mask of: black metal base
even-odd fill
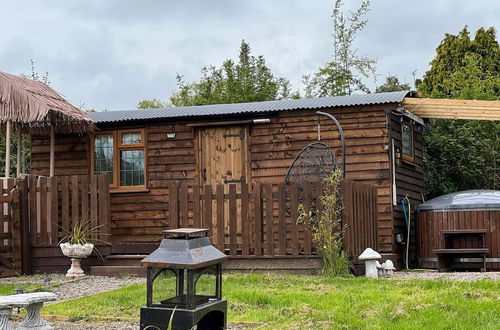
[[[172,326],[172,330],[187,330],[197,325],[197,330],[224,330],[227,326],[227,300],[216,300],[197,306],[194,310],[180,309],[176,309],[174,314]],[[174,308],[160,307],[141,307],[140,330],[167,330],[169,321]]]

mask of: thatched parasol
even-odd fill
[[[60,95],[46,84],[6,73],[0,71],[0,123],[6,132],[6,170],[5,177],[10,175],[10,142],[11,124],[16,125],[20,142],[22,132],[39,135],[50,134],[51,138],[50,161],[50,175],[54,175],[54,155],[55,133],[74,133],[83,134],[93,132],[95,126],[93,121],[85,113],[68,102]],[[21,161],[20,148],[22,144],[18,143],[18,166]]]
[[[37,134],[49,133],[52,126],[57,133],[86,133],[94,131],[94,122],[85,113],[68,102],[55,91],[44,83],[1,72],[0,73],[0,120],[3,124],[9,121],[22,127],[24,131]]]

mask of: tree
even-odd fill
[[[400,82],[398,77],[394,75],[389,74],[386,78],[385,83],[377,87],[376,90],[377,93],[386,92],[405,91],[409,91],[412,87],[407,83]]]
[[[332,61],[319,68],[318,72],[312,75],[305,75],[304,78],[305,91],[306,97],[320,96],[326,96],[349,95],[356,91],[370,92],[368,88],[363,82],[363,78],[375,77],[375,72],[376,60],[365,56],[360,56],[357,51],[353,46],[357,33],[365,27],[367,20],[363,20],[363,18],[369,10],[370,0],[363,0],[359,8],[355,12],[350,12],[350,16],[346,17],[342,11],[343,0],[335,0],[332,16],[333,24],[333,43],[334,49]]]
[[[500,189],[500,178],[498,168],[498,160],[500,156],[500,123],[491,121],[479,121],[434,119],[427,124],[424,136],[424,166],[426,193],[429,198],[449,192],[471,189]],[[432,61],[430,70],[426,72],[422,80],[416,82],[419,92],[425,97],[467,99],[494,100],[500,99],[500,50],[494,28],[485,29],[480,27],[472,41],[466,26],[458,35],[446,34],[436,51],[436,56]]]
[[[230,59],[224,61],[221,67],[209,66],[201,69],[202,76],[199,81],[188,83],[184,81],[182,76],[176,75],[178,90],[171,95],[170,101],[173,106],[185,106],[211,104],[238,103],[281,99],[297,97],[297,93],[293,94],[288,80],[281,77],[275,77],[267,66],[264,57],[261,55],[256,57],[251,54],[251,49],[249,44],[243,40],[240,47],[238,62],[236,63]],[[160,101],[160,105],[166,105]],[[143,105],[143,100],[139,105]],[[154,101],[152,105],[157,105]]]
[[[154,99],[148,99],[140,101],[137,106],[138,109],[142,109],[161,108],[165,108],[169,106],[168,102],[164,102],[156,98],[152,98]]]

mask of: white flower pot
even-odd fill
[[[82,258],[86,258],[92,253],[94,246],[93,244],[89,243],[87,243],[83,245],[79,244],[64,243],[59,245],[63,254],[68,257],[81,259]]]
[[[62,253],[66,256],[71,258],[72,263],[70,268],[67,272],[66,276],[71,277],[80,277],[85,275],[83,270],[81,268],[81,259],[86,258],[92,253],[94,246],[93,244],[89,243],[83,245],[79,244],[64,243],[60,245]]]

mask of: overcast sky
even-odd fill
[[[198,0],[194,1],[154,0],[74,0],[16,1],[0,0],[0,19],[2,30],[0,34],[0,71],[16,74],[30,73],[30,59],[34,59],[38,73],[49,72],[50,85],[75,105],[89,108],[115,110],[134,109],[139,101],[146,98],[159,98],[166,101],[175,88],[175,74],[180,73],[187,81],[198,80],[203,65],[220,65],[225,58],[236,58],[241,40],[246,39],[250,43],[253,55],[263,55],[275,75],[289,78],[295,89],[301,88],[301,76],[310,73],[331,59],[332,47],[331,0]],[[456,33],[467,24],[472,32],[481,27],[500,26],[500,0],[494,0],[372,0],[367,26],[359,35],[356,43],[359,53],[378,59],[377,71],[380,75],[379,82],[388,74],[395,74],[407,82],[413,83],[412,71],[417,70],[417,78],[427,70],[429,61],[434,57],[436,47],[446,33]],[[347,0],[346,8],[359,7],[360,0]],[[374,82],[366,82],[373,88]]]

